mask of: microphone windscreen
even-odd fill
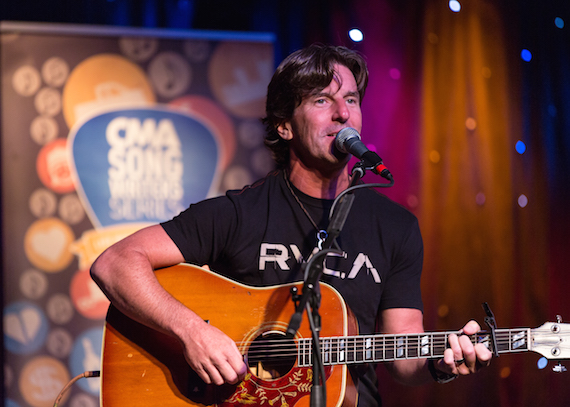
[[[356,129],[349,127],[346,128],[344,128],[337,133],[335,140],[335,145],[338,150],[345,153],[349,153],[349,152],[346,146],[346,141],[356,138],[360,141],[360,135]]]

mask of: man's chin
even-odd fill
[[[332,154],[335,159],[339,164],[346,165],[350,161],[351,155],[347,153],[342,152],[335,148],[333,148]]]

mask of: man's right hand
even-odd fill
[[[185,357],[189,365],[199,376],[205,383],[210,384],[221,385],[225,383],[231,384],[235,384],[242,380],[245,376],[247,369],[245,362],[234,341],[221,331],[215,327],[203,321],[197,321],[188,332],[187,337],[181,338],[184,348]]]
[[[154,225],[138,231],[107,249],[92,265],[91,274],[94,280],[117,308],[127,316],[154,329],[177,338],[182,344],[186,360],[205,383],[220,385],[227,383],[235,384],[244,378],[247,370],[242,356],[233,340],[216,328],[210,325],[164,290],[156,278],[154,270],[183,262],[184,258],[179,249],[160,225]]]

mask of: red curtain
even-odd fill
[[[569,135],[564,113],[570,96],[563,86],[568,80],[560,66],[568,52],[567,34],[555,25],[556,8],[543,9],[484,0],[463,0],[459,12],[451,12],[447,1],[428,1],[404,5],[393,1],[361,0],[353,2],[350,20],[340,9],[336,20],[338,33],[354,24],[363,29],[365,40],[357,46],[367,56],[371,76],[369,89],[363,105],[363,140],[377,150],[394,175],[397,184],[385,193],[411,210],[419,217],[425,244],[423,287],[426,330],[455,330],[471,319],[476,319],[486,329],[481,303],[489,302],[500,328],[536,327],[560,314],[568,316],[570,304],[564,291],[569,279],[565,270],[568,258],[568,219],[560,173],[564,170]],[[448,385],[430,385],[412,389],[397,385],[380,368],[382,392],[386,405],[427,406],[505,406],[564,405],[569,392],[564,375],[552,372],[553,360],[545,370],[537,369],[538,353],[504,354],[476,376],[460,379]],[[561,45],[555,56],[541,50],[554,41]],[[528,46],[533,53],[532,61],[521,60],[521,50]],[[519,140],[525,143],[526,151],[521,155],[514,147]],[[549,100],[544,91],[546,77],[552,90]]]

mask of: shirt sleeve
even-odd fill
[[[237,223],[235,207],[230,200],[223,196],[193,204],[171,220],[160,224],[179,249],[187,262],[200,265],[211,264],[216,259],[223,255],[223,250],[232,238]]]
[[[403,234],[399,243],[399,247],[394,258],[389,276],[381,299],[380,309],[399,308],[412,308],[421,310],[423,313],[423,304],[421,296],[421,275],[423,263],[423,243],[417,219],[408,227],[407,232]]]

